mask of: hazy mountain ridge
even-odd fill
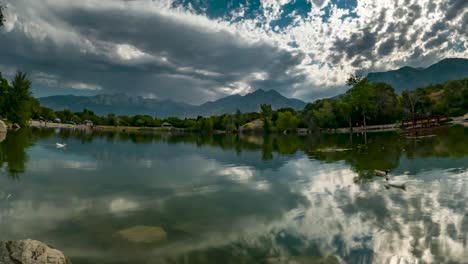
[[[369,73],[367,77],[372,82],[384,82],[391,85],[398,94],[405,90],[410,90],[435,84],[440,84],[450,80],[460,79],[468,77],[468,59],[458,58],[449,58],[440,61],[426,68],[415,68],[406,66],[399,69],[385,72],[381,72]]]
[[[115,95],[104,94],[93,96],[84,96],[62,95],[52,96],[39,98],[41,105],[57,110],[69,109],[72,111],[81,111],[86,108],[91,110],[100,115],[105,115],[112,113],[119,115],[130,115],[143,114],[163,118],[172,116],[183,117],[189,117],[219,115],[227,113],[233,113],[238,110],[242,112],[254,112],[259,111],[261,104],[271,104],[273,109],[289,107],[299,110],[303,109],[306,103],[297,99],[290,99],[283,96],[274,90],[266,91],[260,89],[244,96],[238,95],[232,95],[196,106],[169,100],[149,99],[141,97],[130,96],[125,94],[113,94]]]

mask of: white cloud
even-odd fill
[[[113,200],[112,200],[109,206],[109,210],[113,213],[118,214],[116,213],[121,213],[137,209],[139,206],[139,204],[135,202],[122,198],[117,198]]]
[[[246,5],[231,11],[232,17],[209,18],[204,14],[197,13],[194,6],[187,8],[180,6],[175,7],[172,0],[157,1],[143,0],[126,1],[96,0],[83,1],[45,0],[32,2],[24,0],[9,0],[8,4],[7,23],[3,34],[5,39],[1,56],[12,55],[18,58],[5,63],[35,70],[63,80],[59,83],[77,89],[89,89],[121,92],[132,83],[132,91],[144,96],[152,95],[161,98],[169,98],[198,103],[231,94],[248,92],[260,88],[275,89],[284,94],[308,100],[341,92],[347,76],[356,71],[375,71],[388,70],[403,66],[427,66],[446,57],[468,57],[467,44],[466,23],[467,5],[461,0],[418,0],[392,1],[358,0],[355,9],[342,9],[331,0],[310,0],[313,7],[304,18],[293,13],[293,22],[283,27],[271,26],[283,17],[285,5],[295,1],[283,0],[279,1],[263,0],[258,15],[252,18]],[[56,59],[57,67],[44,66],[44,61]],[[325,17],[325,8],[329,9],[330,17]],[[168,80],[167,76],[181,76]],[[71,85],[84,82],[87,85]]]
[[[119,57],[124,60],[131,60],[140,59],[148,55],[137,48],[131,45],[125,44],[118,44],[116,48],[116,52]]]

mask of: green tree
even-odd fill
[[[29,119],[31,114],[31,110],[30,106],[31,102],[31,82],[27,78],[26,74],[21,72],[17,72],[13,80],[8,93],[7,119],[14,123],[18,123],[22,126],[26,125]]]
[[[5,20],[3,12],[4,12],[5,7],[2,5],[0,5],[0,27],[4,26],[4,24]]]
[[[402,101],[405,109],[410,113],[412,121],[413,120],[414,120],[416,116],[416,103],[417,99],[416,95],[414,91],[403,91],[402,94]]]
[[[468,104],[467,100],[468,94],[468,79],[463,80],[455,80],[449,81],[444,84],[443,88],[442,97],[440,100],[444,110],[448,115],[455,116],[464,115],[468,109],[467,108]]]
[[[197,125],[197,124],[196,120],[192,119],[185,119],[183,125],[184,128],[193,129],[195,129]]]
[[[351,76],[346,84],[353,85],[351,89],[348,92],[351,98],[352,104],[355,110],[359,112],[362,117],[362,123],[365,129],[368,121],[366,121],[370,115],[371,115],[375,108],[375,102],[373,102],[374,95],[373,86],[368,82],[367,78],[363,78]]]
[[[288,111],[286,112],[279,112],[278,114],[278,118],[276,122],[277,127],[282,130],[284,131],[285,130],[289,131],[293,130],[297,128],[298,121],[297,117],[292,114],[292,113]]]
[[[45,107],[40,107],[38,117],[40,118],[44,118],[46,120],[53,120],[57,118],[57,117],[55,113],[52,109]]]
[[[353,74],[349,77],[348,78],[346,82],[347,85],[352,87],[353,86],[357,85],[359,83],[365,79],[360,75],[355,75]]]
[[[338,110],[341,116],[344,118],[348,125],[351,131],[352,129],[352,105],[351,101],[350,96],[345,96],[345,98],[344,98],[338,102]]]
[[[115,115],[116,114],[111,113],[107,115],[106,121],[107,125],[112,126],[116,126],[118,125],[118,121]]]
[[[184,121],[177,117],[169,117],[164,121],[169,123],[173,126],[179,128],[183,127],[183,125]]]
[[[0,117],[6,117],[7,110],[8,106],[7,104],[8,100],[8,96],[9,86],[8,81],[2,77],[1,73],[0,72]]]
[[[270,127],[270,121],[273,113],[271,105],[267,104],[263,104],[260,106],[261,110],[261,114],[263,121],[263,129],[265,133],[266,133],[270,132],[271,128]]]
[[[328,99],[324,100],[321,100],[319,105],[321,105],[315,110],[313,110],[313,114],[315,121],[315,122],[319,127],[324,128],[335,128],[337,127],[335,110],[333,105],[332,100]]]
[[[55,113],[57,117],[58,118],[62,120],[63,121],[70,121],[72,116],[73,116],[73,114],[70,110],[66,109],[62,111],[56,111]]]
[[[212,118],[203,118],[202,121],[201,130],[205,132],[210,132],[212,131],[214,126]]]
[[[390,85],[383,83],[373,83],[374,94],[374,98],[372,100],[375,106],[375,124],[387,124],[396,122],[401,116],[401,104],[399,96],[395,92],[395,91]]]
[[[237,130],[242,124],[242,114],[238,108],[235,115],[235,124]]]

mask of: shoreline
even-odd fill
[[[188,129],[171,127],[170,128],[162,127],[144,127],[122,126],[102,126],[102,125],[90,127],[90,126],[81,124],[77,125],[57,123],[47,123],[36,121],[29,121],[29,127],[40,128],[49,128],[72,129],[87,131],[114,132],[121,132],[126,133],[130,132],[137,133],[202,133]],[[365,130],[363,127],[352,127],[352,132],[350,128],[323,129],[318,130],[319,133],[327,133],[331,134],[338,133],[343,133],[386,132],[401,130],[406,130],[397,124],[385,124],[381,125],[367,126]],[[210,133],[217,134],[254,134],[263,133],[262,131],[254,130],[247,130],[243,129],[243,130],[235,132],[214,130]],[[451,125],[460,125],[468,127],[468,120],[464,120],[463,117],[455,117],[452,121],[445,123]],[[304,135],[304,133],[297,132],[290,132],[287,134],[293,134]],[[314,132],[309,130],[306,134],[313,134]],[[274,133],[282,134],[282,132],[278,131]],[[437,127],[444,125],[434,126]],[[420,127],[415,129],[421,129]]]

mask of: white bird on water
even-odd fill
[[[400,180],[390,180],[387,175],[385,175],[386,183],[388,186],[400,188],[405,189],[406,185],[406,181]]]
[[[66,148],[67,145],[65,143],[61,144],[63,143],[56,143],[56,147],[57,149],[61,149]]]

